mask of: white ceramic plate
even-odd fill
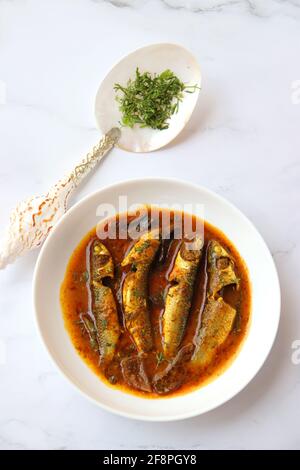
[[[171,421],[195,416],[206,412],[226,402],[246,386],[259,370],[268,356],[277,332],[280,314],[280,289],[276,269],[270,253],[265,243],[250,221],[237,209],[221,197],[206,189],[186,182],[170,179],[145,178],[118,183],[100,190],[85,198],[68,211],[51,233],[40,253],[34,275],[34,302],[38,327],[43,341],[50,355],[58,367],[68,380],[87,397],[106,410],[131,418],[154,421]],[[68,261],[74,249],[89,230],[99,222],[99,217],[95,214],[99,203],[113,204],[118,207],[118,195],[127,195],[128,203],[165,204],[200,203],[204,205],[206,220],[224,232],[233,243],[248,266],[252,288],[252,311],[249,332],[237,357],[226,371],[212,382],[188,394],[176,397],[157,399],[145,399],[116,390],[103,383],[87,366],[75,351],[64,325],[59,299],[59,292]]]

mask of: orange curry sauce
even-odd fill
[[[219,241],[230,254],[234,260],[236,273],[240,280],[240,286],[238,290],[234,287],[224,288],[223,299],[237,310],[234,326],[225,343],[221,346],[212,362],[204,370],[191,364],[187,364],[187,373],[184,381],[179,388],[165,395],[159,395],[154,392],[145,392],[133,389],[124,382],[120,365],[121,359],[129,355],[136,354],[135,344],[126,328],[122,308],[122,281],[126,275],[120,265],[125,255],[133,245],[134,241],[130,239],[107,239],[101,240],[108,249],[113,257],[115,269],[115,278],[109,285],[113,290],[117,303],[120,323],[122,330],[112,367],[113,372],[102,371],[100,367],[99,353],[91,348],[89,336],[80,320],[80,315],[89,312],[91,307],[90,275],[89,271],[90,261],[90,245],[97,237],[95,228],[88,233],[75,249],[69,261],[61,287],[60,298],[65,325],[74,346],[81,357],[92,370],[105,382],[112,387],[144,397],[155,398],[186,393],[208,382],[220,375],[235,357],[246,334],[250,316],[251,302],[250,282],[245,264],[232,244],[221,231],[206,222],[204,222],[204,249],[194,287],[194,295],[187,326],[181,347],[191,342],[199,324],[199,317],[203,311],[206,295],[207,274],[206,269],[206,249],[208,241],[213,239]],[[145,362],[147,374],[150,380],[158,372],[166,368],[166,360],[163,358],[161,324],[164,307],[164,303],[169,285],[167,277],[171,269],[181,240],[171,240],[167,252],[167,256],[162,265],[155,260],[149,273],[148,284],[149,307],[154,343],[154,351],[147,354]],[[189,217],[194,227],[196,221],[195,216],[184,215]],[[174,219],[174,212],[170,211],[170,219]],[[128,216],[128,222],[136,216]],[[114,374],[112,382],[110,374]]]

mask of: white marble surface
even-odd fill
[[[115,149],[98,170],[77,193],[76,200],[102,186],[126,178],[142,176],[174,176],[205,185],[231,200],[255,223],[269,245],[278,268],[282,289],[282,318],[276,343],[263,369],[247,388],[230,402],[209,414],[179,423],[157,424],[130,421],[106,413],[85,400],[68,384],[54,367],[43,349],[35,328],[31,294],[32,275],[37,253],[30,254],[0,274],[0,448],[5,449],[151,449],[170,448],[183,449],[300,448],[300,367],[291,363],[292,342],[300,337],[299,285],[300,263],[300,186],[300,105],[296,95],[292,96],[292,84],[300,79],[300,0],[258,0],[60,0],[0,0],[0,174],[1,228],[6,223],[10,210],[20,198],[44,191],[80,158],[98,138],[93,115],[93,101],[98,84],[109,67],[123,54],[146,43],[165,41],[181,43],[193,51],[202,65],[203,87],[198,106],[190,124],[176,142],[163,150],[149,155],[131,155]]]

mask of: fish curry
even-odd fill
[[[160,223],[153,230],[149,214],[139,221],[137,215],[126,215],[126,224],[137,219],[140,236],[132,240],[131,236],[99,239],[97,229],[92,229],[79,244],[71,256],[61,288],[60,297],[65,324],[75,348],[83,359],[101,379],[111,386],[146,397],[153,398],[185,393],[213,379],[221,373],[235,357],[246,334],[249,321],[251,304],[250,285],[246,266],[235,248],[222,232],[205,221],[203,233],[187,237],[183,228],[181,238],[173,237],[176,221],[175,212],[168,211],[170,226],[170,238],[162,238],[162,214],[168,210],[159,210]],[[185,214],[190,220],[190,227],[195,227],[197,218]],[[117,227],[124,216],[120,215],[116,220]]]

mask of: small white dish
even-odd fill
[[[152,74],[160,74],[168,68],[183,82],[188,85],[201,87],[201,75],[199,66],[197,61],[190,51],[179,45],[166,43],[158,43],[139,48],[124,57],[116,64],[112,68],[104,78],[97,92],[95,103],[95,117],[99,130],[104,134],[114,127],[119,127],[122,118],[116,98],[114,87],[117,82],[126,87],[129,78],[134,79],[137,66],[141,73],[148,72]],[[190,119],[199,95],[199,87],[192,93],[183,92],[184,96],[177,113],[173,114],[169,121],[169,128],[163,131],[149,128],[142,128],[138,126],[121,128],[121,136],[116,146],[131,152],[148,152],[156,150],[166,145],[180,133]]]
[[[37,324],[43,341],[54,362],[67,379],[88,398],[106,410],[131,418],[152,421],[169,421],[187,418],[202,414],[228,401],[246,386],[261,368],[269,353],[276,335],[280,316],[280,289],[276,269],[270,253],[263,239],[249,220],[231,204],[216,194],[202,187],[174,179],[144,178],[118,183],[100,190],[83,199],[68,211],[57,224],[43,246],[36,265],[33,282],[33,293]],[[251,320],[248,333],[239,353],[230,366],[217,379],[190,393],[169,398],[155,399],[148,399],[128,394],[108,386],[93,373],[78,355],[65,328],[59,298],[60,285],[63,279],[68,261],[73,251],[85,234],[100,221],[96,213],[99,203],[112,204],[118,208],[118,195],[127,195],[129,205],[133,203],[164,205],[189,203],[204,205],[205,219],[218,228],[232,241],[247,265],[249,272],[252,290],[252,305]]]

